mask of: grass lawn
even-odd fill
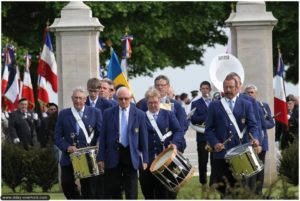
[[[220,199],[219,194],[215,191],[205,186],[204,187],[200,185],[198,177],[194,176],[192,179],[181,188],[178,194],[177,199],[207,199],[205,200],[212,199],[210,200]],[[274,185],[269,188],[263,188],[263,194],[273,199],[281,199],[285,198],[290,199],[294,199],[298,198],[298,186],[294,186],[285,182],[278,180]],[[54,185],[50,193],[43,193],[40,187],[35,187],[33,193],[27,193],[19,187],[16,189],[16,193],[13,193],[12,190],[2,183],[2,195],[49,195],[50,199],[57,200],[64,200],[65,198],[62,192],[61,192],[58,184]],[[138,195],[138,199],[144,199],[139,186]]]

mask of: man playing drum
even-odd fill
[[[205,130],[205,136],[211,146],[214,150],[213,154],[214,162],[213,168],[214,176],[214,181],[217,185],[217,190],[220,191],[222,198],[226,193],[226,182],[224,179],[225,176],[231,187],[233,187],[236,182],[229,167],[224,158],[227,151],[232,148],[241,144],[249,143],[249,133],[253,134],[251,141],[255,146],[259,144],[258,140],[257,126],[255,118],[253,114],[253,109],[251,103],[244,99],[237,97],[238,91],[238,86],[237,82],[232,75],[227,75],[223,83],[224,97],[220,100],[215,101],[210,104]],[[234,116],[235,121],[231,120]],[[246,131],[243,129],[246,127]]]
[[[61,175],[62,187],[64,194],[67,199],[95,199],[95,193],[92,187],[93,187],[95,181],[95,177],[92,177],[80,179],[81,189],[81,196],[75,184],[74,171],[72,163],[71,164],[70,154],[78,152],[79,148],[82,148],[96,145],[97,139],[99,135],[102,124],[102,116],[101,111],[93,107],[87,106],[85,105],[86,99],[85,89],[82,87],[78,87],[73,90],[72,98],[73,106],[69,108],[62,110],[59,114],[58,119],[55,130],[55,143],[62,152],[61,161],[60,160],[61,170]]]
[[[161,96],[158,90],[154,88],[151,88],[146,92],[145,97],[147,101],[148,110],[146,113],[147,119],[148,139],[149,161],[150,165],[158,155],[167,147],[173,146],[173,147],[183,153],[184,145],[185,145],[184,134],[174,113],[170,111],[160,108],[160,100]],[[140,178],[141,188],[145,199],[170,199],[168,190],[150,171],[149,165],[146,170],[140,172]]]

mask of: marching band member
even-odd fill
[[[164,108],[165,109],[170,110],[175,113],[175,115],[184,133],[188,130],[188,125],[187,116],[183,107],[176,100],[168,98],[168,93],[170,86],[170,82],[168,77],[164,75],[160,75],[155,78],[154,83],[154,87],[159,91],[161,96],[160,103],[161,104],[160,108]],[[145,111],[146,112],[148,110],[147,103],[146,99],[142,99],[138,104],[141,110]],[[174,198],[174,200],[177,196],[177,194],[173,192],[169,192],[169,197],[170,199]],[[185,143],[184,148],[187,147]]]
[[[192,101],[191,110],[196,109],[191,117],[191,123],[195,125],[205,125],[205,123],[208,113],[208,107],[212,100],[210,94],[211,90],[211,86],[209,82],[207,81],[203,81],[200,85],[200,90],[202,94],[201,98],[193,102]],[[207,170],[208,156],[209,154],[207,148],[207,141],[204,135],[204,132],[197,132],[197,142],[198,162],[199,176],[199,180],[202,185],[205,185],[207,182]],[[211,158],[211,165],[212,163],[212,156]],[[211,182],[212,180],[212,174],[211,176]]]
[[[225,160],[226,151],[236,146],[249,142],[248,132],[253,134],[254,138],[250,141],[255,145],[259,145],[257,133],[257,126],[255,118],[253,114],[253,109],[251,103],[243,98],[237,97],[238,91],[238,84],[232,75],[227,75],[223,83],[224,97],[219,100],[212,102],[209,107],[205,130],[205,136],[209,143],[214,149],[213,155],[214,161],[213,169],[214,175],[214,182],[218,185],[217,189],[221,194],[221,198],[226,194],[226,183],[224,179],[225,176],[231,187],[233,187],[236,182],[229,167],[229,165]],[[247,127],[245,134],[244,132],[244,128]],[[232,139],[229,141],[226,139]]]
[[[153,162],[157,155],[158,155],[167,147],[172,146],[183,153],[184,145],[184,133],[181,128],[178,121],[175,116],[173,112],[160,108],[160,100],[161,96],[158,90],[154,88],[151,88],[146,92],[145,97],[147,101],[148,110],[146,113],[147,119],[148,139],[149,161],[149,165]],[[150,172],[150,166],[144,171],[140,171],[140,178],[141,188],[145,199],[173,199],[169,197],[169,192],[167,188]]]
[[[97,158],[98,164],[100,169],[104,169],[105,173],[104,175],[105,189],[106,199],[122,199],[122,187],[124,188],[126,199],[137,199],[138,178],[138,174],[137,170],[141,167],[145,170],[147,168],[148,158],[148,145],[145,113],[135,107],[135,105],[131,103],[132,95],[129,89],[125,87],[122,87],[118,89],[116,94],[120,105],[105,110],[103,116],[103,125],[100,136],[100,141],[99,152]]]
[[[80,179],[81,189],[81,197],[75,184],[74,172],[70,157],[70,153],[78,152],[78,148],[81,148],[91,146],[95,146],[97,139],[99,135],[102,124],[102,115],[100,110],[94,108],[89,106],[85,106],[86,98],[85,89],[82,87],[78,87],[73,90],[72,98],[73,106],[69,108],[62,110],[59,114],[55,130],[55,142],[57,146],[62,152],[61,161],[60,160],[61,170],[61,177],[62,187],[64,194],[67,199],[95,199],[95,193],[92,187],[93,187],[95,181],[95,177]]]
[[[272,117],[270,108],[268,104],[264,102],[260,101],[256,101],[259,110],[263,135],[260,139],[259,142],[260,143],[262,147],[262,151],[258,154],[260,160],[265,164],[265,157],[266,153],[268,150],[268,138],[267,129],[271,129],[275,126],[274,121]],[[264,171],[260,171],[259,173],[253,176],[249,179],[249,185],[252,190],[257,194],[261,194],[264,181]],[[257,87],[254,85],[250,84],[245,87],[245,93],[255,99],[257,98]]]
[[[104,97],[99,96],[100,91],[100,87],[101,91],[105,90],[106,87],[101,88],[101,82],[98,78],[90,78],[87,82],[87,88],[89,95],[86,101],[85,105],[97,108],[97,109],[101,110],[101,114],[103,114],[104,110],[113,106],[112,101],[108,100]],[[104,176],[105,175],[101,174],[96,176],[95,180],[96,180],[94,187],[93,185],[94,190],[96,193],[95,198],[98,199],[104,199]],[[106,86],[106,82],[104,83],[103,81],[102,86]]]
[[[112,106],[112,104],[106,99],[100,96],[99,95],[100,88],[101,84],[100,80],[97,78],[92,78],[87,81],[87,88],[89,95],[87,99],[85,104],[88,106],[91,106],[100,109],[103,114],[104,110]]]
[[[170,83],[169,78],[163,75],[159,75],[159,76],[155,78],[154,83],[156,89],[160,92],[161,98],[160,100],[161,106],[166,107],[165,109],[171,110],[174,112],[177,119],[181,127],[185,133],[188,128],[188,123],[186,118],[187,116],[184,110],[180,104],[176,101],[174,99],[170,99],[167,95],[170,87]],[[140,101],[140,109],[146,112],[148,110],[147,106],[147,102],[145,98]]]

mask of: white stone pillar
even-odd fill
[[[236,13],[228,18],[225,22],[233,32],[235,39],[232,44],[234,50],[236,48],[236,55],[243,65],[245,73],[245,77],[244,86],[250,83],[255,84],[258,88],[261,100],[265,101],[269,104],[273,113],[274,104],[273,85],[273,71],[272,36],[272,31],[278,20],[273,16],[271,12],[266,12],[266,7],[265,2],[243,1],[237,3],[236,8]],[[275,129],[268,130],[269,150],[266,155],[265,172],[265,184],[269,186],[277,177],[275,154]]]
[[[77,86],[81,86],[86,87],[87,80],[92,77],[99,77],[99,52],[98,43],[100,31],[103,31],[103,27],[97,18],[93,18],[92,15],[91,9],[81,1],[72,1],[61,10],[61,18],[56,18],[54,22],[50,27],[50,31],[54,31],[56,36],[56,55],[58,70],[58,102],[60,109],[72,106],[71,100],[72,89]]]

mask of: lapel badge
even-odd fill
[[[135,133],[138,134],[139,132],[139,128],[135,128]]]
[[[241,118],[241,123],[244,124],[245,124],[246,120],[245,118]]]

